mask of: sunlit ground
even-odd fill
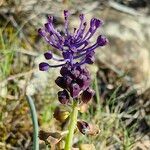
[[[37,111],[40,130],[48,132],[61,132],[66,130],[67,122],[62,124],[54,119],[53,114],[56,107],[60,105],[57,99],[57,93],[59,89],[54,82],[59,73],[59,69],[50,69],[49,72],[40,72],[37,65],[44,60],[43,53],[48,50],[52,50],[55,54],[59,56],[55,49],[48,45],[37,33],[37,29],[45,23],[47,14],[52,14],[55,18],[55,25],[59,30],[63,30],[63,10],[68,9],[73,14],[70,20],[70,30],[78,26],[79,22],[78,14],[85,13],[87,22],[93,17],[103,19],[104,23],[101,29],[96,33],[103,33],[109,40],[109,44],[105,47],[96,50],[96,61],[94,65],[88,66],[92,77],[92,86],[95,91],[95,95],[88,105],[83,105],[78,118],[86,121],[92,125],[96,125],[97,132],[93,135],[84,136],[77,129],[74,138],[74,147],[84,150],[88,149],[95,150],[150,150],[150,57],[150,4],[148,0],[131,0],[131,2],[126,0],[107,1],[99,0],[78,1],[60,0],[56,1],[46,0],[42,1],[34,0],[8,0],[10,1],[2,0],[0,3],[0,149],[5,150],[23,150],[32,149],[33,131],[29,108],[27,103],[26,94],[31,95],[35,103]],[[49,146],[53,143],[49,137],[47,145],[44,141],[40,140],[40,149],[49,149]]]

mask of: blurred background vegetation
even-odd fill
[[[50,14],[55,16],[55,25],[59,30],[63,29],[63,10],[68,9],[73,14],[71,18],[70,28],[77,26],[79,22],[78,17],[79,13],[85,13],[87,21],[94,17],[100,18],[104,20],[105,24],[99,32],[105,34],[109,40],[109,44],[104,48],[96,50],[96,63],[89,67],[91,71],[93,81],[92,85],[96,92],[95,96],[89,105],[82,106],[82,110],[87,113],[80,113],[80,117],[92,124],[96,124],[100,130],[99,134],[92,136],[84,136],[77,132],[74,141],[74,146],[84,150],[88,149],[95,150],[150,150],[150,43],[150,0],[106,0],[54,0],[0,0],[0,150],[30,150],[32,145],[32,125],[29,110],[26,99],[26,93],[30,95],[34,98],[38,116],[39,125],[41,130],[52,132],[61,131],[64,125],[57,122],[53,117],[53,110],[58,106],[57,95],[58,88],[54,82],[55,78],[59,74],[59,70],[51,70],[47,73],[38,71],[38,64],[44,59],[42,54],[48,50],[54,50],[37,35],[37,29],[45,23],[47,15]],[[44,141],[40,141],[41,149],[46,149]]]

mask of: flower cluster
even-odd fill
[[[58,67],[62,66],[67,63],[68,63],[72,66],[80,66],[84,64],[92,64],[94,61],[94,56],[95,52],[94,50],[99,47],[106,45],[108,41],[106,37],[102,35],[99,35],[95,43],[93,44],[90,43],[90,40],[97,30],[97,29],[101,27],[103,23],[101,20],[94,18],[91,19],[89,28],[86,32],[86,28],[87,24],[85,20],[85,16],[81,13],[79,17],[80,19],[80,24],[78,29],[76,28],[75,27],[73,33],[69,32],[68,28],[69,24],[69,18],[70,14],[68,11],[64,11],[65,25],[65,29],[63,34],[62,34],[55,29],[53,23],[53,17],[51,16],[48,17],[48,21],[42,29],[41,27],[38,31],[41,36],[52,46],[58,50],[61,54],[62,58],[58,59],[54,57],[51,51],[46,52],[44,55],[47,60],[52,59],[59,62],[63,62],[61,64],[57,65],[51,65],[45,62],[40,63],[39,67],[41,71],[45,71],[49,69],[51,67]]]
[[[78,102],[88,103],[94,94],[94,91],[90,87],[91,80],[89,71],[86,69],[85,64],[94,64],[94,59],[95,49],[106,45],[108,41],[106,37],[102,35],[99,35],[95,43],[91,44],[90,40],[93,36],[97,30],[97,29],[101,27],[103,23],[101,20],[94,18],[90,19],[90,28],[86,29],[87,24],[85,20],[85,16],[81,13],[79,17],[80,19],[80,23],[78,28],[74,28],[73,32],[68,31],[70,13],[68,11],[64,11],[65,24],[64,27],[65,30],[62,32],[58,32],[56,28],[54,28],[53,21],[53,17],[51,16],[48,17],[48,21],[42,29],[41,27],[38,31],[39,33],[49,44],[60,52],[61,57],[59,58],[54,57],[54,55],[51,51],[47,51],[44,55],[45,59],[48,60],[52,59],[60,63],[56,64],[58,65],[53,65],[46,62],[39,63],[39,69],[42,71],[46,71],[50,68],[54,67],[61,67],[60,72],[60,76],[55,81],[56,83],[62,90],[58,92],[58,99],[62,105],[63,104],[67,105],[72,103],[72,101],[78,100]],[[77,125],[82,134],[86,134],[89,129],[88,123],[83,121],[79,122],[78,120]],[[58,120],[64,121],[64,117],[58,116],[58,112],[62,112],[57,110],[55,114],[54,112],[54,117]],[[62,111],[67,119],[66,112]]]
[[[83,66],[73,67],[67,64],[61,68],[60,73],[63,76],[59,76],[55,81],[58,86],[64,89],[63,91],[59,91],[58,93],[58,97],[59,101],[63,104],[65,104],[69,103],[69,96],[68,91],[70,94],[70,95],[73,99],[78,98],[79,98],[79,94],[81,94],[81,98],[82,102],[87,103],[92,97],[94,93],[94,91],[93,90],[89,88],[91,80],[89,71]]]

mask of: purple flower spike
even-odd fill
[[[47,71],[50,67],[48,63],[43,62],[39,64],[39,70],[42,71]]]
[[[99,35],[96,41],[92,44],[90,40],[94,35],[98,29],[102,26],[103,22],[103,21],[96,18],[91,19],[89,24],[89,28],[87,30],[87,22],[85,21],[85,17],[84,13],[79,15],[79,20],[80,22],[78,27],[74,28],[72,32],[69,31],[69,20],[70,14],[68,10],[64,10],[64,32],[59,32],[55,27],[53,23],[53,19],[54,20],[52,16],[48,16],[48,20],[47,23],[45,23],[44,27],[39,29],[38,32],[45,40],[46,42],[57,50],[60,55],[61,59],[55,58],[55,56],[51,51],[47,51],[44,55],[45,59],[49,60],[52,59],[59,62],[59,64],[53,65],[43,62],[39,64],[39,69],[42,71],[46,71],[50,68],[52,68],[61,67],[60,74],[61,74],[55,81],[55,82],[59,87],[63,89],[63,91],[58,92],[58,97],[59,101],[63,104],[67,104],[69,100],[69,95],[74,99],[78,98],[80,95],[82,102],[87,103],[92,97],[94,92],[88,87],[90,87],[91,79],[89,71],[86,69],[85,65],[88,64],[93,64],[95,61],[95,49],[99,47],[105,46],[108,42],[107,38],[103,35]]]
[[[44,56],[47,60],[52,59],[52,55],[51,51],[49,51],[45,53],[44,52]]]

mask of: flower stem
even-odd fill
[[[38,134],[38,129],[39,131],[38,126],[37,115],[35,107],[34,102],[31,96],[27,95],[27,99],[30,109],[31,115],[33,126],[33,131],[34,129],[33,134],[33,150],[39,150]]]
[[[73,137],[75,128],[76,128],[77,119],[78,113],[78,102],[75,100],[73,100],[72,111],[70,115],[70,121],[69,128],[69,132],[66,138],[65,149],[66,150],[71,150],[72,146]]]

